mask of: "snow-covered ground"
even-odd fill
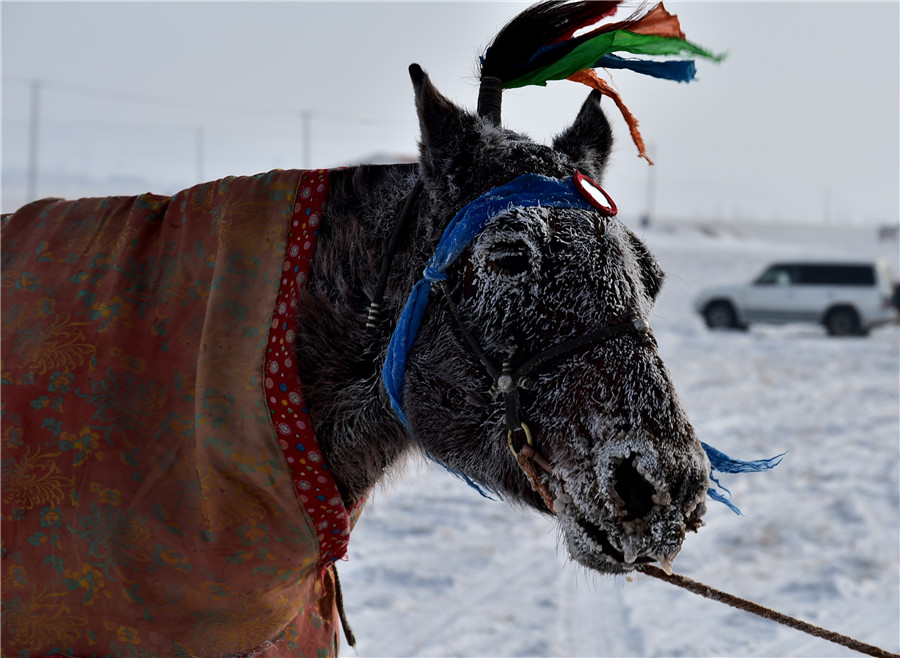
[[[754,328],[748,333],[709,333],[691,309],[690,300],[704,285],[749,280],[771,260],[800,256],[829,255],[884,258],[898,271],[898,243],[877,241],[875,228],[683,227],[646,229],[642,234],[669,274],[652,322],[663,355],[700,438],[736,457],[757,458],[789,451],[782,465],[770,473],[724,477],[744,517],[711,500],[705,528],[687,538],[674,571],[794,616],[895,652],[900,650],[900,335],[897,325],[880,329],[865,339],[830,339],[817,326]],[[357,635],[359,656],[852,656],[846,649],[707,600],[645,576],[600,577],[568,561],[552,521],[485,498],[433,465],[416,463],[373,496],[354,534],[348,561],[340,567],[348,615]]]

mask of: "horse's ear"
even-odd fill
[[[421,135],[420,144],[420,162],[425,179],[439,179],[447,175],[451,164],[463,148],[463,143],[477,135],[475,127],[476,117],[459,108],[437,90],[431,82],[426,72],[417,64],[413,64],[408,68],[413,85]]]
[[[600,106],[601,93],[593,90],[586,100],[573,124],[554,139],[553,144],[554,148],[570,157],[581,171],[600,183],[612,146],[612,132],[607,119]]]

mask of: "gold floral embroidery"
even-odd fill
[[[111,299],[100,302],[94,303],[91,308],[91,316],[93,320],[100,320],[97,329],[97,333],[103,333],[110,329],[113,324],[121,319],[126,327],[130,327],[134,324],[129,321],[134,307],[120,296],[116,296]]]
[[[94,405],[96,410],[92,418],[94,426],[106,427],[110,430],[136,432],[142,435],[158,432],[166,413],[167,389],[161,386],[151,377],[138,377],[132,372],[117,372],[114,368],[109,368],[104,379],[91,381],[91,391],[79,390],[77,394]]]
[[[18,331],[15,340],[17,349],[23,364],[28,364],[24,370],[42,375],[51,370],[74,370],[82,365],[96,350],[96,345],[88,342],[81,328],[88,323],[70,321],[69,315],[63,320],[57,314],[49,326],[32,326]]]
[[[9,570],[9,580],[13,586],[17,588],[28,587],[29,583],[28,582],[27,570],[21,565],[13,564]]]
[[[87,617],[72,615],[63,601],[67,592],[49,592],[42,590],[40,594],[4,600],[2,620],[3,633],[11,635],[19,646],[33,647],[50,646],[65,646],[73,643],[87,626],[88,622]]]
[[[82,603],[86,605],[92,604],[95,600],[98,593],[102,590],[106,598],[110,598],[112,593],[104,590],[105,582],[102,572],[95,568],[90,563],[83,563],[80,571],[76,570],[65,570],[63,574],[63,579],[67,586],[70,590],[83,589],[84,593]]]
[[[100,436],[88,426],[84,426],[77,435],[63,430],[60,434],[61,445],[75,452],[75,458],[73,462],[73,466],[78,466],[83,465],[99,446]],[[98,459],[102,461],[105,456],[101,451],[93,455]]]
[[[98,498],[99,502],[115,506],[120,504],[122,500],[122,493],[118,490],[105,488],[99,482],[92,482],[90,485],[91,492],[96,493]]]
[[[56,506],[64,499],[66,488],[74,489],[74,477],[66,477],[61,475],[55,460],[61,453],[51,453],[41,454],[41,448],[37,447],[32,455],[30,447],[27,447],[21,461],[12,456],[3,457],[1,470],[2,476],[2,492],[6,501],[12,501],[19,508],[29,510],[36,506],[50,503]]]
[[[117,636],[119,641],[132,644],[139,645],[141,644],[140,636],[136,628],[122,626],[117,629]]]
[[[115,568],[121,573],[138,569],[140,564],[150,562],[149,549],[150,528],[146,517],[127,510],[121,510],[107,506],[92,504],[87,515],[79,518],[67,528],[72,534],[87,543],[89,557],[94,564],[103,568],[105,574],[111,574]]]
[[[201,485],[203,493],[201,501],[202,512],[209,529],[215,532],[252,522],[258,522],[278,516],[278,508],[271,496],[258,490],[253,490],[240,480],[224,475],[219,474],[203,478]]]
[[[244,646],[253,637],[260,641],[274,637],[298,615],[299,609],[297,602],[278,597],[267,597],[261,600],[251,601],[244,604],[238,609],[222,609],[214,611],[199,622],[196,628],[194,646],[190,648],[204,655],[217,655],[224,652],[231,652],[236,647]]]
[[[118,367],[122,370],[131,372],[137,374],[144,374],[147,369],[147,363],[145,359],[135,357],[125,353],[120,347],[113,347],[110,351],[110,357],[116,359]]]
[[[266,221],[264,209],[270,201],[249,197],[244,199],[234,200],[228,207],[227,216],[216,212],[215,208],[205,209],[202,203],[197,208],[202,213],[212,217],[212,222],[226,251],[240,251],[254,246],[254,242],[277,243],[283,232],[276,222]],[[285,198],[285,208],[290,208],[293,203],[294,191],[288,187],[273,185],[270,193],[283,193]]]

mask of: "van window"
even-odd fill
[[[798,279],[795,283],[801,285],[827,285],[850,286],[872,286],[875,282],[875,274],[873,268],[867,265],[804,265],[797,268]]]
[[[792,268],[777,265],[769,268],[756,280],[755,285],[767,286],[778,285],[790,285],[795,280],[791,272]]]

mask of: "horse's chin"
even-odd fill
[[[671,505],[657,505],[645,518],[627,521],[621,520],[606,520],[596,511],[587,511],[579,509],[563,495],[562,500],[558,499],[556,512],[566,543],[570,557],[584,566],[601,573],[620,574],[629,572],[643,564],[657,563],[666,571],[671,573],[673,560],[680,551],[687,531],[695,531],[703,525],[700,518],[705,510],[705,503],[701,500],[696,502],[696,506],[688,513]]]

